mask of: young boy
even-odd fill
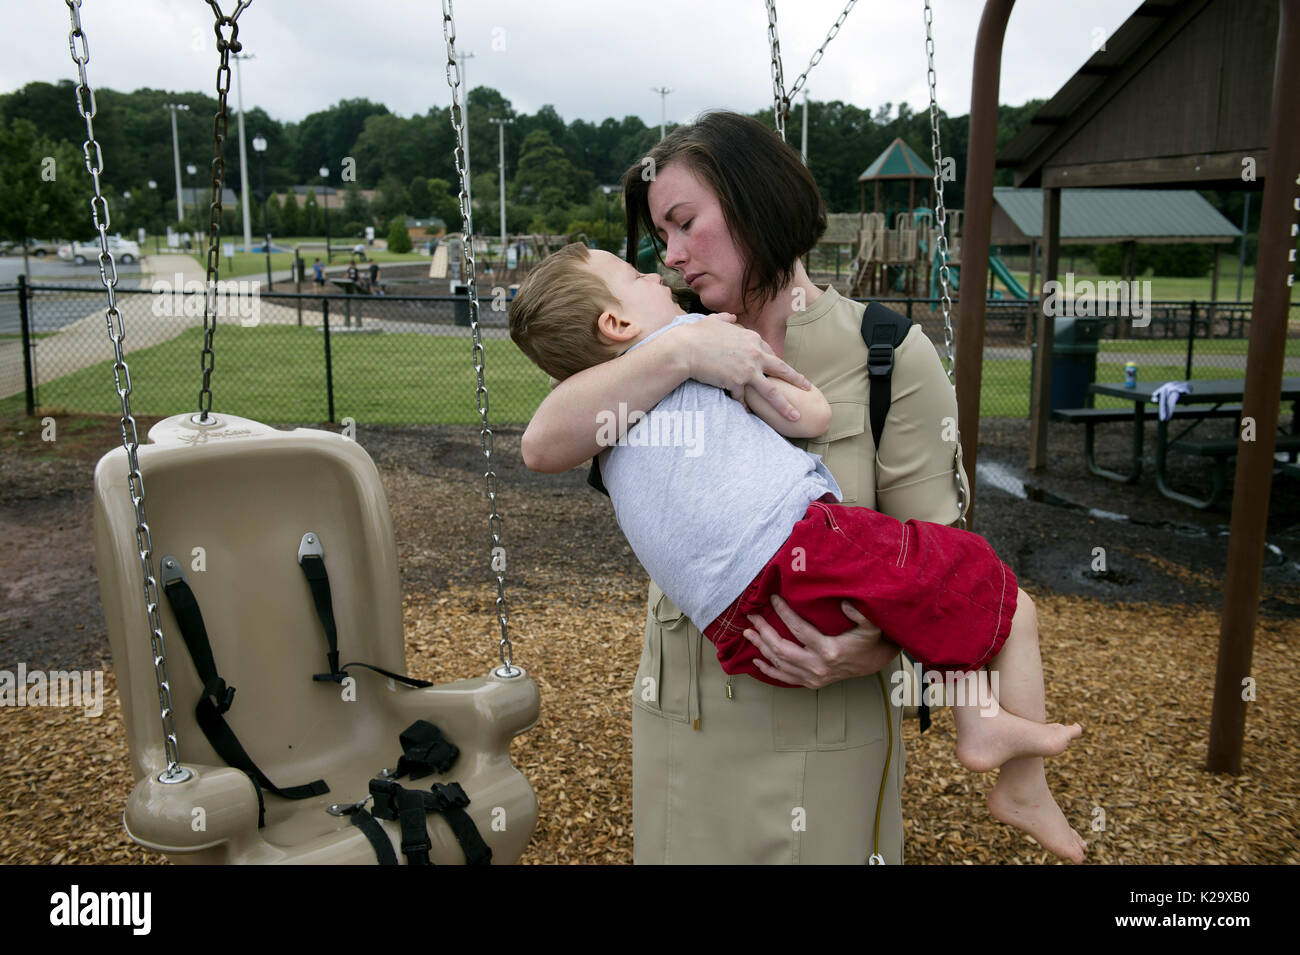
[[[647,573],[715,645],[723,670],[785,687],[753,665],[759,650],[745,637],[745,615],[762,614],[783,637],[798,643],[770,606],[769,597],[778,592],[793,610],[825,634],[842,633],[852,625],[839,606],[843,599],[927,667],[952,673],[991,666],[998,676],[999,705],[980,713],[976,700],[959,698],[953,707],[959,760],[975,772],[1002,768],[988,802],[996,819],[1021,828],[1061,858],[1082,862],[1087,844],[1069,825],[1048,789],[1041,757],[1059,754],[1082,732],[1080,725],[1045,724],[1015,714],[1046,713],[1034,607],[1012,573],[979,535],[927,522],[897,520],[867,508],[840,505],[840,489],[819,456],[802,451],[780,437],[815,438],[830,426],[830,406],[817,388],[805,391],[775,380],[801,415],[791,423],[751,387],[745,396],[753,414],[718,388],[687,379],[620,438],[611,426],[600,469],[620,526]],[[541,369],[559,380],[704,316],[685,315],[657,274],[643,274],[611,254],[573,244],[544,260],[520,287],[509,311],[511,337]],[[665,516],[687,532],[669,537],[663,534]]]

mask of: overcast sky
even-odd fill
[[[456,5],[458,50],[476,54],[466,67],[470,84],[495,86],[523,113],[552,103],[566,121],[638,115],[649,124],[659,123],[660,101],[650,86],[668,86],[667,119],[680,123],[706,107],[726,107],[749,112],[772,104],[763,0],[604,0],[461,0]],[[343,98],[368,97],[405,116],[449,105],[440,5],[430,0],[255,0],[240,17],[240,38],[255,59],[242,64],[244,100],[283,121],[296,121]],[[198,0],[85,0],[81,16],[89,40],[91,84],[126,91],[142,88],[214,92],[216,59],[210,9]],[[839,99],[873,110],[883,102],[908,102],[915,110],[928,106],[922,0],[860,0],[806,83],[813,100]],[[1093,52],[1094,37],[1108,36],[1140,5],[1139,0],[1020,0],[1011,17],[1004,49],[1000,102],[1014,104],[1053,94]],[[0,36],[0,90],[9,92],[35,80],[76,78],[67,43],[69,19],[63,2],[6,3],[6,28]],[[977,0],[934,0],[939,103],[953,116],[968,113],[974,40],[982,3]],[[843,7],[843,0],[777,0],[786,87],[801,73]]]

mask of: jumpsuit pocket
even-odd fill
[[[861,472],[864,450],[855,438],[867,430],[867,404],[859,401],[838,401],[831,403],[831,422],[827,432],[808,443],[806,450],[811,453],[820,455],[843,492],[842,503],[855,504],[860,498]]]
[[[841,750],[858,747],[880,741],[885,736],[884,709],[877,680],[874,675],[836,682],[819,690],[805,689],[774,689],[772,711],[773,747],[777,751]]]
[[[694,627],[689,618],[652,583],[651,592],[652,601],[647,613],[644,645],[633,694],[633,703],[649,712],[681,722],[688,722],[688,701],[694,675],[690,657],[692,642],[689,636]]]

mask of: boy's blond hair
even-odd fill
[[[525,354],[544,371],[558,381],[619,354],[616,345],[602,341],[597,332],[597,321],[602,313],[621,304],[605,283],[589,268],[590,254],[586,246],[573,242],[547,257],[525,279],[509,306],[509,326],[512,339]]]

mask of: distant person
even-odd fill
[[[318,288],[323,288],[324,284],[324,271],[323,266],[319,258],[316,258],[313,265],[314,283]]]
[[[354,257],[350,262],[346,275],[348,281],[354,283],[354,284],[359,282],[359,272],[356,260]]]
[[[366,261],[365,243],[357,243],[353,249],[353,254],[359,257],[362,262]]]
[[[369,280],[370,290],[372,294],[382,294],[378,281],[380,269],[378,262],[372,261],[369,267]]]

